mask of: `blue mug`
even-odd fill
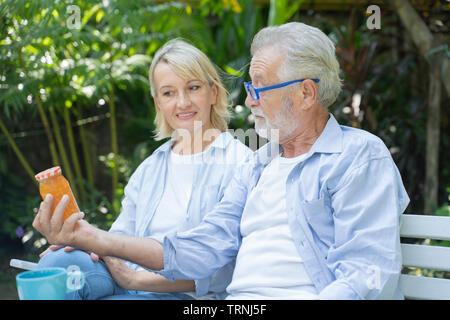
[[[23,272],[16,276],[17,289],[20,300],[64,300],[67,293],[81,289],[84,285],[85,279],[84,275],[75,265],[75,268],[68,268],[68,270],[61,268],[46,268]]]

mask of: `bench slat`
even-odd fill
[[[433,246],[429,246],[413,244],[406,244],[402,243],[402,252],[403,266],[424,268],[443,271],[450,271],[450,248]]]
[[[450,280],[446,279],[443,279],[427,277],[408,275],[401,275],[401,280],[403,293],[405,298],[412,299],[419,299],[442,300],[446,300],[450,299]]]
[[[425,245],[401,244],[403,265],[407,266],[425,268],[436,270],[445,271],[450,271],[450,247],[429,246]]]
[[[427,239],[450,240],[450,218],[442,216],[418,215],[403,214],[402,216],[400,234],[402,237],[421,238]]]

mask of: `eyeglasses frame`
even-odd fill
[[[305,78],[307,79],[299,79],[285,82],[273,85],[257,88],[254,87],[251,81],[249,82],[244,82],[244,86],[247,93],[249,93],[253,100],[258,100],[261,98],[260,97],[259,93],[265,91],[281,88],[298,82],[302,82],[306,80],[311,80],[317,83],[321,80],[319,79],[311,79]],[[252,87],[254,92],[255,92],[256,97],[252,96],[250,89],[249,90],[250,86]]]

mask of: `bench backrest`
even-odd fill
[[[423,215],[413,215],[403,214],[400,231],[400,237],[413,238],[443,240],[450,240],[450,217]],[[424,268],[439,271],[450,271],[450,247],[435,246],[415,244],[406,244],[402,243],[403,266]],[[403,293],[407,299],[431,299],[435,300],[446,299],[450,299],[450,279],[446,279],[402,274],[401,278]]]

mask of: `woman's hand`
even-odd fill
[[[162,276],[146,270],[134,270],[128,267],[124,260],[114,257],[106,256],[101,258],[103,259],[114,280],[123,288],[127,290],[149,291],[160,292],[178,292],[195,291],[195,283],[193,280],[175,279],[173,282],[168,280]]]
[[[137,290],[136,288],[135,281],[137,277],[139,271],[134,270],[128,267],[124,260],[114,257],[106,256],[101,259],[106,263],[107,267],[113,278],[117,283],[120,286],[126,290]]]

